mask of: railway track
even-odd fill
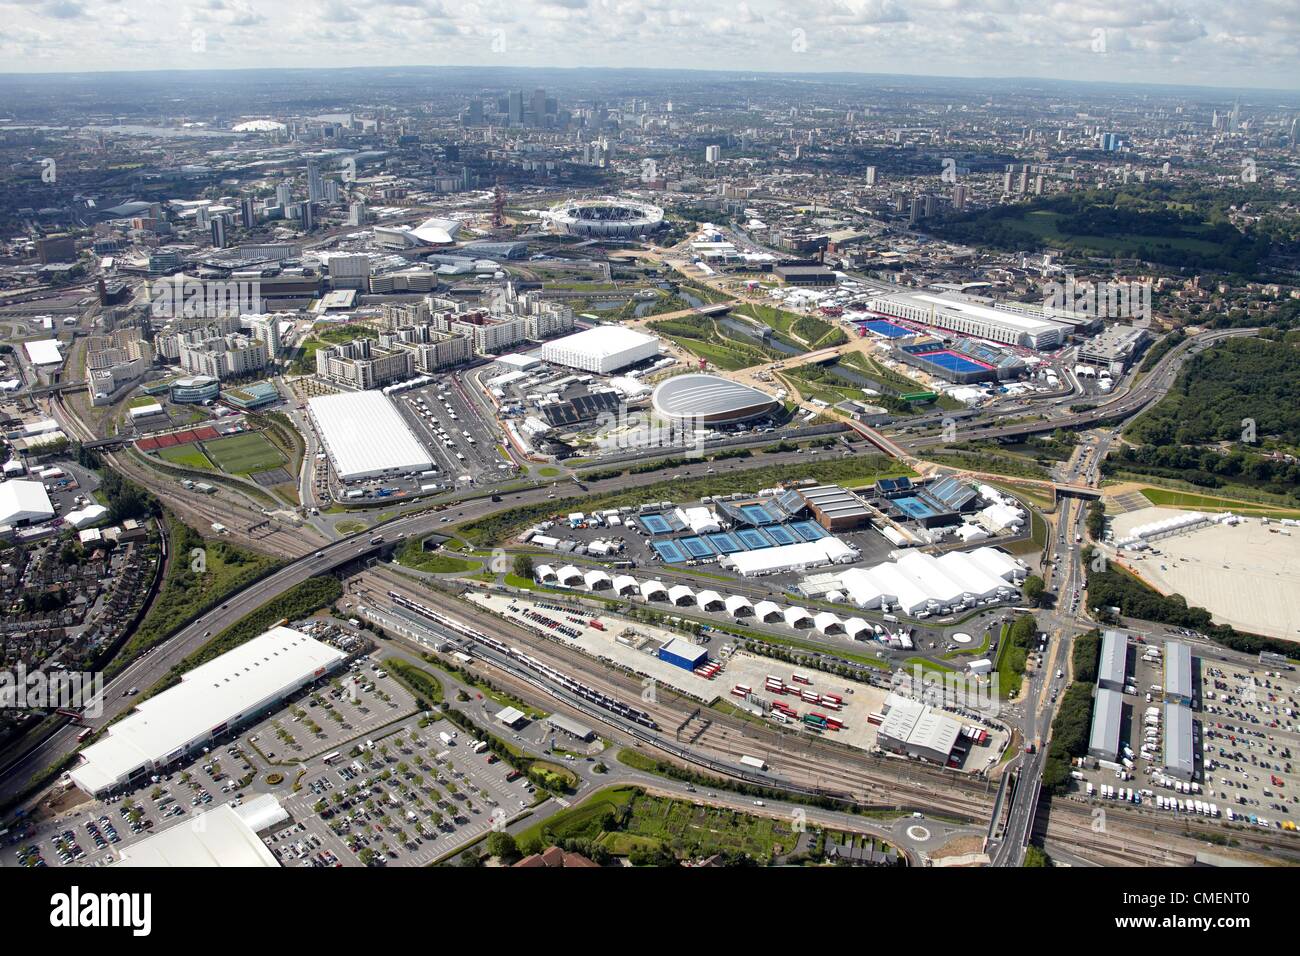
[[[804,734],[785,734],[709,709],[699,715],[712,723],[688,745],[678,740],[665,749],[652,741],[641,740],[658,750],[689,752],[735,764],[741,756],[760,754],[769,762],[772,775],[798,781],[810,790],[839,794],[859,803],[884,806],[922,806],[977,820],[988,819],[994,798],[984,785],[893,758],[846,750],[839,752]],[[456,603],[450,610],[455,617],[514,646],[526,646],[528,655],[566,673],[575,674],[585,683],[616,699],[629,700],[652,716],[663,736],[674,733],[703,703],[665,688],[658,688],[653,700],[641,700],[643,685],[637,676],[600,666],[586,654],[481,611]],[[430,594],[411,587],[409,580],[384,569],[371,569],[363,577],[381,595],[389,587],[413,600],[432,603]],[[476,660],[490,670],[493,681],[521,688],[521,695],[535,697],[538,689],[480,655]],[[690,738],[701,725],[697,721],[684,732]],[[751,782],[763,783],[763,775],[755,775]],[[546,702],[552,707],[558,698]]]
[[[1196,853],[1202,851],[1223,853],[1238,849],[1270,857],[1286,864],[1300,863],[1300,840],[1282,833],[1254,832],[1196,822],[1186,817],[1161,817],[1117,807],[1099,808],[1072,800],[1053,800],[1047,813],[1039,813],[1035,826],[1036,835],[1072,846],[1084,857],[1103,856],[1131,861],[1120,865],[1184,866],[1194,864]],[[1104,830],[1096,830],[1094,814],[1095,809],[1105,809]],[[1225,847],[1224,839],[1233,841]]]

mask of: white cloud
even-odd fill
[[[160,0],[0,0],[0,71],[166,68],[244,68],[264,66],[471,65],[662,67],[794,71],[837,71],[964,76],[1025,76],[1239,86],[1300,87],[1300,27],[1294,0],[725,0],[713,4],[690,0]],[[205,56],[196,59],[186,38],[190,28],[202,28],[210,38]],[[498,29],[507,37],[507,53],[493,52],[490,41]],[[1096,31],[1105,31],[1105,53],[1097,52]],[[138,51],[152,47],[149,63],[141,63]]]

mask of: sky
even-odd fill
[[[250,0],[0,0],[0,72],[62,72],[170,69],[415,65],[698,68],[776,72],[837,71],[918,75],[1024,77],[1300,90],[1300,0],[754,0]]]

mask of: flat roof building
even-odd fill
[[[585,742],[594,739],[596,733],[588,726],[559,714],[552,714],[546,718],[547,724],[554,729]]]
[[[692,671],[708,662],[708,653],[706,649],[679,638],[673,638],[659,648],[658,655],[659,659],[684,669]]]
[[[1192,678],[1192,653],[1189,645],[1174,641],[1166,641],[1163,663],[1163,678],[1164,698],[1166,702],[1180,703],[1189,706],[1193,703],[1194,689]]]
[[[852,530],[866,527],[870,520],[870,513],[861,499],[853,493],[837,485],[822,485],[811,488],[801,489],[798,493],[808,505],[814,517],[822,526],[831,531]]]
[[[1125,686],[1127,674],[1127,636],[1121,632],[1113,630],[1103,631],[1100,653],[1097,682],[1099,687],[1122,692]]]
[[[945,766],[961,733],[961,724],[941,711],[916,701],[891,693],[887,698],[885,716],[877,732],[877,743],[883,749],[918,757]]]
[[[1195,770],[1194,719],[1191,708],[1183,704],[1166,702],[1164,709],[1164,762],[1166,771],[1169,775],[1188,782],[1193,778]]]
[[[93,796],[142,781],[149,773],[183,758],[221,734],[260,715],[295,692],[338,667],[348,655],[291,628],[278,626],[183,675],[179,684],[140,703],[129,717],[108,726],[106,737],[82,751],[82,762],[69,772],[73,783]]]
[[[280,867],[279,862],[257,834],[287,820],[289,816],[273,794],[262,794],[239,806],[227,803],[195,815],[120,851],[119,867],[180,868],[213,867]]]
[[[1122,693],[1114,690],[1099,688],[1095,695],[1088,752],[1091,756],[1110,761],[1118,760],[1122,720],[1123,700]]]
[[[387,396],[377,391],[346,393],[311,398],[308,403],[309,412],[336,473],[343,481],[428,470],[433,464],[429,451],[416,437]]]

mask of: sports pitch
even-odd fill
[[[205,449],[208,455],[221,469],[230,474],[243,475],[279,468],[285,464],[284,456],[261,433],[249,432],[205,442]]]
[[[166,461],[186,467],[207,470],[213,469],[213,464],[196,443],[190,442],[170,447],[160,449],[156,452],[160,458]]]

